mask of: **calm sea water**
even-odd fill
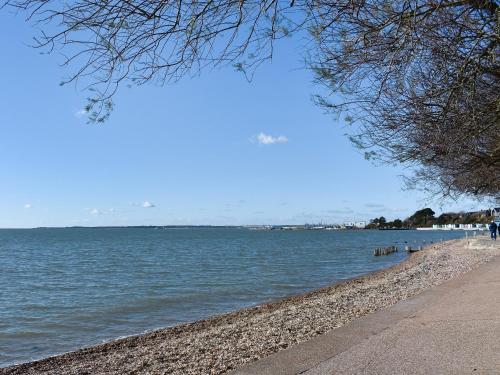
[[[410,245],[465,236],[463,232],[403,231],[255,231],[239,228],[72,228],[58,229],[0,230],[0,367],[72,350],[123,336],[194,320],[306,291],[393,265],[405,259],[404,251],[377,258],[372,255],[374,247],[396,245],[402,248],[407,240]]]

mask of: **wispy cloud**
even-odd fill
[[[280,143],[285,143],[289,142],[287,137],[283,135],[277,136],[268,135],[262,132],[255,137],[255,140],[260,144],[266,145],[270,145]]]
[[[329,214],[352,214],[353,212],[353,210],[349,208],[344,208],[346,209],[335,209],[325,210],[324,212],[328,213]]]
[[[407,208],[393,207],[394,208],[389,208],[389,212],[396,213],[401,213],[408,212],[408,209]]]
[[[145,208],[152,208],[156,206],[152,203],[148,201],[144,201],[142,204],[142,207]]]
[[[368,208],[385,208],[385,205],[376,203],[366,203],[364,206]]]
[[[114,208],[103,209],[95,208],[85,208],[85,212],[86,211],[93,215],[104,215],[113,214],[117,212],[118,211]]]
[[[100,210],[96,208],[93,208],[89,210],[90,214],[95,215],[100,215],[102,214],[102,210],[101,212]]]
[[[86,109],[81,109],[77,111],[76,111],[74,115],[76,116],[74,117],[80,118],[86,116],[87,116],[88,112]]]
[[[31,209],[32,208],[32,204],[28,203],[26,203],[25,205],[24,203],[24,208],[27,209]]]

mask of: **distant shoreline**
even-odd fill
[[[166,229],[239,229],[261,231],[271,231],[275,230],[284,231],[378,231],[397,231],[420,230],[433,230],[437,231],[442,230],[457,231],[455,230],[474,231],[483,231],[486,229],[478,228],[469,228],[465,229],[461,228],[442,228],[436,229],[431,227],[380,228],[359,228],[343,227],[335,228],[331,227],[319,228],[308,228],[301,225],[149,225],[145,226],[83,226],[39,227],[13,228],[0,228],[0,230],[49,230],[72,229],[153,229],[157,230]]]

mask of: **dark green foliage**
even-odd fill
[[[396,229],[407,228],[430,227],[435,224],[443,225],[448,224],[485,224],[491,222],[493,219],[490,210],[483,210],[475,212],[445,213],[436,218],[433,210],[429,208],[425,208],[415,212],[415,213],[403,221],[400,218],[390,222],[386,222],[384,217],[377,218],[370,220],[370,224],[365,228],[370,229]]]
[[[398,228],[402,228],[403,226],[403,222],[399,219],[397,219],[392,222],[393,226],[393,227]]]
[[[431,209],[429,208],[425,208],[416,212],[411,216],[404,221],[407,222],[409,226],[416,227],[424,227],[431,226],[434,222],[435,218],[434,217],[435,212]]]

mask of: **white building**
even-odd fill
[[[356,221],[358,222],[352,221],[354,222],[346,222],[344,223],[344,227],[349,228],[353,228],[364,229],[366,226],[366,221]]]
[[[437,224],[432,225],[432,229],[437,230],[486,230],[488,225],[484,224],[445,224],[441,225]]]

